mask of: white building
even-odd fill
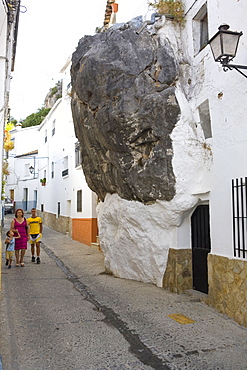
[[[247,97],[247,79],[235,70],[224,72],[222,66],[214,61],[210,48],[206,43],[218,31],[218,27],[223,24],[229,24],[232,31],[242,31],[243,35],[240,39],[237,55],[233,63],[247,66],[247,24],[245,15],[247,11],[247,3],[228,0],[221,2],[199,0],[195,2],[185,0],[185,28],[181,29],[183,56],[184,61],[188,61],[189,67],[180,65],[185,77],[183,81],[186,91],[186,96],[192,108],[197,124],[203,129],[206,147],[212,151],[212,162],[208,176],[201,184],[201,201],[189,219],[191,227],[187,238],[192,251],[193,286],[200,286],[203,279],[208,286],[208,302],[247,327],[247,259],[247,238],[246,223],[247,211],[245,194],[247,189],[246,173],[247,145],[247,119],[245,113],[245,101]],[[202,254],[199,258],[205,261],[205,273],[198,258],[200,254],[200,247],[209,248],[208,260]],[[203,231],[199,231],[202,226],[209,227],[209,243],[205,240]],[[242,188],[235,188],[236,180],[240,183],[242,178]],[[204,221],[198,218],[204,214]]]
[[[163,20],[156,29],[161,38],[168,41],[172,46],[178,62],[180,71],[176,89],[176,95],[183,110],[182,116],[171,136],[173,143],[173,167],[176,178],[177,193],[174,202],[158,202],[154,205],[146,206],[136,202],[123,200],[115,194],[108,194],[104,202],[99,207],[99,235],[107,269],[116,276],[154,283],[178,293],[191,288],[204,293],[203,299],[220,311],[234,318],[243,325],[247,326],[247,230],[246,226],[247,212],[246,198],[247,186],[246,160],[247,156],[247,120],[245,112],[245,103],[247,92],[247,79],[235,70],[224,71],[220,63],[215,63],[208,41],[218,30],[219,25],[229,24],[231,30],[244,32],[240,38],[237,56],[234,60],[234,64],[247,65],[247,24],[246,19],[247,5],[245,1],[229,1],[199,0],[195,1],[183,0],[185,15],[183,24],[177,24],[168,18]],[[147,4],[141,15],[147,16]]]
[[[97,231],[97,221],[95,212],[97,197],[87,186],[80,163],[80,153],[78,141],[75,135],[70,106],[70,98],[69,94],[70,88],[69,61],[63,69],[63,97],[58,99],[46,117],[40,125],[12,130],[15,143],[15,148],[10,152],[9,161],[9,169],[10,173],[6,187],[6,195],[10,196],[16,202],[16,208],[22,208],[29,213],[32,207],[37,207],[45,225],[63,233],[68,233],[73,239],[89,245],[96,241]]]
[[[0,31],[0,143],[2,143],[0,157],[0,171],[1,175],[0,180],[1,195],[0,210],[0,217],[1,225],[3,224],[4,216],[2,200],[4,199],[3,186],[3,180],[5,180],[3,173],[3,148],[4,130],[9,114],[9,99],[10,85],[11,73],[14,69],[17,37],[20,6],[20,0],[13,0],[9,1],[3,0],[0,4],[0,22],[1,26]],[[0,291],[1,289],[1,259],[0,261]],[[2,249],[0,243],[0,252]]]
[[[14,149],[7,153],[7,157],[9,165],[8,169],[10,174],[7,179],[7,184],[5,188],[5,192],[6,196],[15,201],[15,208],[21,208],[25,211],[30,211],[31,208],[36,206],[38,190],[37,181],[37,173],[31,173],[29,169],[31,167],[36,169],[36,158],[38,154],[37,143],[39,137],[36,126],[30,127],[23,129],[18,125],[17,128],[11,131],[12,136],[14,143]]]
[[[15,58],[18,27],[20,4],[20,0],[15,0],[7,1],[5,0],[0,3],[0,22],[1,26],[0,35],[0,142],[3,143],[3,137],[5,125],[7,121],[9,113],[9,107],[8,105],[9,101],[10,85],[11,73],[14,69]],[[3,152],[1,152],[0,158],[0,171],[2,174],[2,166]],[[2,203],[0,203],[0,219],[3,220],[2,211]],[[2,177],[1,175],[0,183],[2,186]],[[2,197],[5,196],[1,193]]]

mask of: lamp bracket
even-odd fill
[[[237,71],[245,77],[247,78],[247,75],[241,71],[239,70],[242,69],[247,69],[247,66],[240,65],[228,64],[222,64],[223,69],[225,72],[229,70],[235,69]]]

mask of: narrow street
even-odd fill
[[[78,242],[73,241],[65,235],[44,227],[40,266],[31,262],[29,247],[25,257],[25,267],[6,268],[3,254],[2,283],[2,290],[0,312],[0,353],[3,370],[24,370],[63,369],[93,370],[147,369],[242,370],[246,369],[247,357],[247,329],[196,299],[185,294],[176,295],[152,285],[116,278],[105,273],[102,253]],[[166,315],[181,314],[194,321],[182,324]],[[2,235],[3,241],[13,215],[7,215]]]

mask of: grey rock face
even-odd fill
[[[44,103],[44,108],[52,108],[54,104],[55,104],[58,99],[62,97],[62,82],[60,81],[58,81],[54,87],[50,89],[48,93],[45,98]]]
[[[170,44],[161,45],[157,35],[151,35],[146,29],[138,36],[136,30],[140,25],[129,23],[110,29],[106,32],[82,38],[73,54],[71,71],[72,83],[72,111],[76,134],[81,144],[83,169],[89,186],[103,200],[107,193],[116,193],[121,197],[128,200],[136,200],[146,203],[159,199],[168,201],[172,199],[175,193],[175,181],[172,165],[172,146],[170,135],[179,117],[180,109],[176,100],[174,84],[178,74],[178,68]]]

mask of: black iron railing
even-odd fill
[[[233,220],[233,236],[234,256],[237,257],[247,258],[247,177],[244,178],[236,179],[232,179],[232,198]]]

